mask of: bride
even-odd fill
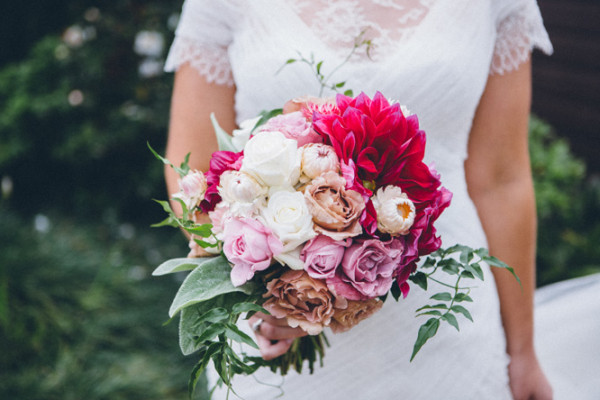
[[[445,325],[410,364],[408,360],[421,321],[413,316],[416,305],[424,302],[429,296],[415,286],[406,300],[386,302],[383,309],[348,332],[331,336],[323,366],[312,375],[291,373],[283,379],[266,371],[234,380],[234,389],[244,399],[276,398],[282,387],[285,399],[439,399],[552,399],[552,390],[538,362],[533,341],[533,307],[536,225],[534,199],[527,144],[531,89],[530,51],[536,46],[549,54],[552,50],[535,0],[457,0],[450,2],[430,0],[186,0],[166,69],[176,70],[166,156],[177,165],[191,151],[190,166],[207,171],[210,154],[218,149],[209,117],[213,111],[223,128],[230,132],[241,122],[266,109],[280,108],[289,98],[318,94],[319,86],[309,67],[297,62],[276,73],[287,59],[314,54],[326,76],[353,50],[355,38],[363,31],[373,45],[368,55],[358,50],[335,74],[335,80],[371,96],[377,91],[408,106],[418,116],[427,136],[426,162],[434,162],[445,186],[454,193],[453,203],[435,224],[446,248],[455,243],[489,248],[491,253],[514,267],[522,282],[522,289],[507,272],[485,270],[486,280],[472,291],[474,324],[463,320],[460,334]],[[255,334],[264,358],[274,358],[286,352],[292,339],[304,333],[266,315]],[[166,175],[169,192],[177,192],[177,177],[168,169]],[[224,391],[216,390],[216,398],[224,397]],[[214,372],[208,376],[215,383]]]

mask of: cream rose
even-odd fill
[[[263,186],[252,176],[240,171],[226,171],[221,176],[218,191],[224,203],[228,204],[230,213],[235,216],[248,216],[256,213],[258,209],[264,206],[267,187]]]
[[[340,166],[339,159],[334,150],[331,146],[319,143],[311,143],[301,147],[302,154],[301,159],[301,172],[308,178],[313,179],[322,174],[329,171],[339,172]]]
[[[300,159],[296,141],[292,139],[287,139],[282,133],[273,131],[264,131],[252,137],[248,142],[244,150],[244,156],[240,171],[250,174],[254,177],[262,184],[268,186],[291,187],[297,183],[300,173]]]
[[[192,170],[178,181],[180,191],[171,197],[182,199],[187,208],[191,210],[193,207],[197,206],[204,197],[207,187],[207,180],[205,176],[202,172],[196,170]]]
[[[299,192],[284,191],[280,191],[271,195],[267,203],[267,207],[262,210],[262,215],[265,224],[279,239],[283,244],[283,251],[274,257],[278,261],[289,266],[291,269],[302,270],[305,263],[300,259],[300,251],[303,244],[316,236],[313,226],[312,217],[305,202],[303,194]]]
[[[377,221],[379,231],[393,235],[407,235],[414,222],[416,214],[415,206],[405,193],[399,187],[390,185],[379,189],[372,198],[373,205],[377,213]]]

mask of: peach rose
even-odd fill
[[[335,311],[335,297],[328,289],[324,282],[312,279],[306,272],[299,270],[289,270],[280,277],[267,283],[267,292],[264,296],[269,299],[262,306],[277,318],[286,318],[289,326],[294,327],[299,327],[311,335],[317,335],[329,324]]]
[[[353,190],[345,190],[346,180],[334,172],[330,171],[315,178],[305,189],[305,197],[310,213],[312,214],[315,225],[314,229],[318,232],[330,237],[335,240],[342,240],[347,238],[356,236],[362,233],[362,228],[359,222],[360,217],[365,207],[365,203],[360,193]]]
[[[344,309],[336,309],[330,324],[331,330],[335,333],[341,333],[349,330],[363,320],[369,317],[379,310],[383,306],[383,302],[378,299],[371,299],[364,301],[347,301],[347,307]]]

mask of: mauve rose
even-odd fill
[[[291,112],[293,113],[278,115],[268,120],[260,129],[260,131],[274,131],[281,132],[286,138],[296,140],[298,144],[298,147],[311,143],[322,143],[323,139],[320,135],[313,131],[311,125],[302,114],[301,112]]]
[[[351,300],[365,300],[382,296],[390,290],[398,268],[403,250],[403,242],[395,239],[385,242],[378,239],[360,239],[355,241],[345,252],[342,263],[335,276],[327,280],[327,284],[336,294]]]
[[[331,330],[335,333],[341,333],[349,330],[363,320],[369,317],[379,310],[383,306],[383,302],[378,299],[369,299],[364,301],[348,301],[346,309],[336,309],[330,324]]]
[[[249,218],[241,218],[239,219],[230,219],[224,227],[223,242],[223,250],[229,262],[233,264],[233,268],[231,272],[231,279],[234,286],[239,286],[251,279],[256,271],[261,271],[266,269],[270,266],[273,256],[278,254],[282,251],[283,245],[276,236],[266,227],[257,220]]]
[[[331,171],[323,174],[313,180],[305,189],[305,197],[309,210],[313,217],[315,231],[328,236],[335,240],[341,240],[349,237],[353,237],[362,233],[362,228],[359,222],[359,219],[364,209],[365,205],[363,198],[358,192],[345,189],[346,180],[336,173]]]
[[[304,261],[304,269],[313,279],[326,279],[334,276],[337,268],[340,264],[344,254],[345,248],[351,245],[351,239],[345,239],[340,241],[334,240],[324,235],[320,235],[306,243],[301,252],[301,260]]]
[[[299,327],[311,335],[317,335],[329,324],[335,311],[335,297],[328,289],[326,284],[322,281],[312,279],[305,271],[289,270],[280,277],[267,283],[267,293],[263,296],[269,299],[262,306],[276,318],[286,318],[288,325],[292,327]]]

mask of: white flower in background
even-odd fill
[[[73,25],[66,29],[62,36],[63,41],[71,48],[77,48],[82,46],[85,40],[83,28],[77,25]]]
[[[309,178],[313,179],[322,174],[329,171],[339,172],[340,165],[338,157],[331,146],[319,143],[311,143],[301,147],[302,154],[301,163],[301,172]]]
[[[267,186],[273,186],[290,187],[295,185],[298,181],[300,173],[300,152],[297,147],[297,142],[292,139],[287,139],[282,133],[278,132],[264,131],[252,137],[245,146],[241,169],[240,170],[249,174],[256,178],[259,182]]]
[[[284,191],[280,191],[275,193],[270,197],[266,208],[262,210],[262,215],[266,226],[270,228],[283,244],[283,252],[273,257],[277,260],[293,269],[299,270],[303,269],[304,263],[300,259],[300,251],[303,244],[316,236],[313,226],[312,218],[304,199],[304,195],[300,192]]]
[[[138,55],[158,58],[162,55],[164,47],[164,38],[161,32],[154,31],[141,31],[136,34],[134,45],[134,50]]]
[[[232,143],[238,153],[243,150],[250,137],[252,131],[260,119],[260,116],[255,118],[246,120],[240,123],[240,129],[234,129],[232,133]]]
[[[160,60],[158,60],[151,58],[146,58],[140,63],[138,67],[138,71],[139,75],[143,78],[150,78],[158,76],[162,74],[163,70],[164,62]]]
[[[384,188],[380,188],[372,199],[373,204],[377,213],[378,228],[381,232],[388,233],[392,235],[404,235],[408,234],[409,230],[413,225],[416,214],[415,206],[405,193],[398,187],[389,185]]]
[[[180,192],[177,193],[172,197],[181,199],[189,210],[198,205],[203,198],[207,187],[207,180],[203,173],[199,171],[194,170],[191,171],[185,176],[178,181],[180,189]]]
[[[400,107],[401,111],[405,118],[410,116],[414,114],[404,105],[400,104]],[[394,99],[388,98],[388,103],[391,105],[398,103],[399,103],[399,101]]]

